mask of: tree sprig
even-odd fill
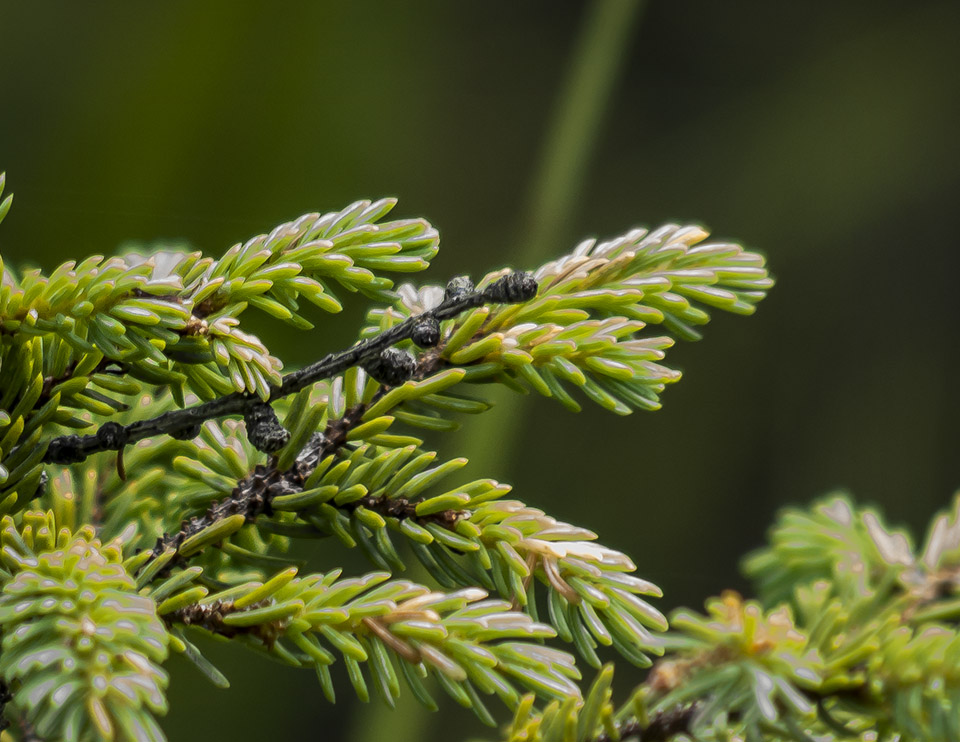
[[[259,398],[247,393],[236,392],[195,406],[162,414],[157,417],[128,424],[104,423],[95,434],[83,436],[71,435],[54,438],[48,446],[45,459],[48,463],[75,464],[95,453],[112,450],[122,450],[126,445],[157,435],[189,436],[196,435],[198,426],[207,420],[246,413],[261,402],[270,402],[295,393],[357,365],[384,364],[380,358],[390,347],[411,337],[420,325],[430,322],[439,322],[470,308],[490,302],[524,301],[536,292],[536,283],[524,274],[509,274],[481,291],[449,291],[442,302],[435,308],[364,340],[345,350],[327,355],[323,359],[282,377],[277,385],[269,385]],[[413,365],[400,383],[412,376]]]
[[[960,601],[957,578],[960,570],[960,500],[932,521],[923,551],[915,550],[908,533],[887,528],[876,510],[854,506],[847,497],[837,496],[813,504],[810,508],[785,510],[770,535],[770,543],[745,561],[745,570],[756,582],[763,601],[746,600],[732,591],[707,601],[705,613],[681,609],[672,616],[663,644],[667,654],[621,707],[612,704],[612,668],[604,668],[583,700],[551,702],[538,715],[533,697],[526,698],[506,736],[510,741],[555,742],[562,740],[674,739],[748,739],[780,741],[914,739],[948,742],[960,733]]]
[[[665,651],[697,651],[716,639],[710,623],[679,619],[689,641],[701,626],[700,645],[684,645],[649,599],[661,595],[625,554],[597,543],[597,535],[509,496],[510,486],[489,479],[457,480],[465,458],[440,456],[424,440],[490,408],[480,389],[492,382],[554,398],[579,410],[578,394],[616,413],[658,409],[664,388],[680,376],[662,362],[674,338],[696,339],[712,308],[747,315],[772,284],[761,256],[734,245],[707,242],[697,226],[632,231],[607,242],[590,241],[532,273],[498,270],[475,284],[462,276],[441,287],[398,287],[382,274],[422,270],[436,253],[440,237],[424,220],[383,221],[394,201],[362,201],[326,215],[310,214],[229,249],[219,260],[194,252],[132,253],[65,263],[49,274],[0,266],[0,612],[0,702],[6,715],[43,738],[163,739],[155,716],[166,711],[164,659],[180,652],[218,687],[229,684],[192,639],[204,633],[316,671],[323,693],[333,702],[339,663],[357,695],[396,703],[403,682],[422,703],[435,708],[427,678],[490,725],[497,720],[482,696],[495,695],[517,714],[513,728],[524,735],[604,740],[630,733],[653,739],[695,730],[710,698],[694,695],[669,703],[647,691],[631,716],[609,710],[609,670],[582,699],[573,656],[550,643],[563,640],[597,668],[605,646],[643,668]],[[303,299],[330,313],[341,309],[334,285],[388,304],[372,311],[357,343],[287,375],[264,343],[241,327],[241,316],[251,306],[303,330],[312,327],[300,310]],[[338,569],[304,575],[287,550],[293,539],[324,538],[364,551],[379,572],[344,578]],[[415,559],[427,568],[429,586],[397,578]]]

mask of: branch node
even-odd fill
[[[474,282],[468,276],[464,275],[452,278],[447,284],[445,288],[444,297],[445,302],[453,300],[463,295],[474,292]]]
[[[411,340],[419,347],[425,349],[432,348],[438,345],[440,338],[440,329],[439,322],[432,316],[427,315],[419,318],[414,322],[411,332]]]
[[[402,384],[413,376],[416,369],[416,360],[407,352],[390,346],[384,350],[376,357],[366,362],[363,367],[372,378],[379,383],[392,387]]]
[[[264,453],[273,453],[281,449],[290,440],[290,432],[281,425],[272,407],[266,403],[256,403],[245,409],[244,416],[248,439],[253,446]]]
[[[516,271],[502,277],[483,290],[483,297],[486,301],[498,303],[522,303],[535,297],[538,290],[538,282],[529,272]]]
[[[181,428],[177,428],[171,429],[168,433],[171,437],[177,440],[191,440],[199,436],[201,429],[201,424],[197,423],[192,425],[187,425]]]
[[[86,456],[82,447],[82,439],[79,435],[71,434],[52,439],[48,447],[44,460],[50,463],[65,465],[79,463],[85,460]]]
[[[129,436],[125,426],[113,421],[109,421],[102,424],[96,432],[96,436],[102,447],[106,450],[120,450],[126,445]]]

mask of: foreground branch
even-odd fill
[[[357,424],[368,407],[364,403],[348,410],[342,419],[331,421],[322,433],[316,433],[289,471],[281,471],[271,465],[258,465],[251,474],[240,482],[229,496],[212,504],[205,513],[185,520],[178,531],[158,538],[150,558],[143,567],[170,550],[175,549],[174,557],[164,566],[163,572],[167,571],[180,560],[183,544],[192,537],[232,516],[241,515],[245,522],[252,522],[260,513],[270,513],[270,503],[274,497],[302,491],[304,482],[324,458],[339,449],[346,441],[346,434]]]
[[[516,272],[501,278],[478,292],[467,280],[455,279],[448,284],[444,300],[437,307],[412,317],[350,348],[327,356],[313,364],[284,376],[281,385],[272,387],[268,402],[299,392],[314,383],[330,378],[354,366],[374,362],[383,351],[400,342],[426,334],[423,328],[430,328],[467,310],[489,303],[519,303],[533,298],[537,291],[537,283],[528,273]],[[125,426],[114,422],[104,423],[95,434],[59,436],[50,442],[45,457],[46,463],[65,464],[79,463],[94,453],[112,450],[120,451],[127,445],[154,436],[192,437],[203,422],[233,415],[243,415],[264,401],[254,394],[236,392],[195,406],[165,413],[150,419],[138,421]]]
[[[286,470],[277,469],[274,462],[258,465],[247,477],[240,481],[228,496],[215,502],[202,514],[183,521],[177,532],[158,537],[150,558],[143,564],[142,569],[172,549],[173,554],[156,576],[163,575],[184,558],[183,547],[191,538],[234,516],[241,515],[244,522],[252,522],[261,514],[271,514],[271,501],[276,497],[301,492],[307,479],[325,458],[341,449],[346,442],[348,434],[360,423],[364,414],[387,390],[382,387],[369,402],[356,405],[345,412],[342,418],[329,421],[323,431],[314,434],[292,466]],[[360,506],[399,518],[415,517],[415,505],[402,498],[366,497],[350,505],[354,507]],[[423,378],[436,371],[436,356],[428,353],[415,367],[413,378]],[[455,511],[446,511],[426,517],[449,527],[456,521]]]

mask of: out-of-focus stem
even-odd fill
[[[594,0],[588,12],[557,101],[538,167],[532,179],[524,213],[526,217],[519,242],[510,257],[515,266],[532,268],[571,247],[560,244],[576,211],[576,204],[582,194],[584,178],[599,135],[611,95],[628,54],[628,49],[645,5],[644,0]],[[465,432],[464,449],[476,471],[499,477],[507,477],[518,438],[525,423],[525,399],[500,388],[490,390],[489,398],[495,403],[494,409],[471,423]]]

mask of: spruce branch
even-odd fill
[[[15,705],[41,738],[71,739],[164,740],[153,714],[166,712],[167,675],[159,666],[167,655],[167,632],[157,617],[155,602],[136,593],[134,581],[123,568],[118,544],[103,545],[88,526],[73,532],[60,526],[52,513],[26,512],[19,528],[8,515],[0,524],[0,571],[4,583],[0,599],[0,624],[4,627],[0,665],[0,675],[7,688],[16,687]]]
[[[0,259],[0,514],[34,498],[43,477],[42,460],[52,428],[86,429],[98,419],[120,416],[147,385],[169,390],[182,408],[186,388],[207,400],[239,392],[267,396],[272,383],[281,384],[280,364],[255,337],[242,331],[237,317],[252,305],[302,329],[312,326],[297,311],[300,296],[330,312],[341,307],[329,288],[331,281],[374,298],[389,298],[393,282],[373,271],[407,272],[424,268],[436,252],[439,236],[425,220],[381,221],[396,203],[388,198],[377,202],[360,201],[341,211],[324,215],[310,214],[233,248],[218,261],[193,253],[162,252],[148,257],[132,254],[117,258],[94,257],[61,265],[48,276],[35,269],[18,274]],[[126,432],[110,424],[102,432],[106,443],[123,442]],[[0,211],[5,215],[13,197],[7,196]],[[188,436],[195,427],[173,432]]]
[[[437,487],[467,463],[461,458],[437,463],[437,453],[422,450],[417,441],[401,447],[383,448],[368,440],[347,451],[341,447],[353,426],[364,418],[365,405],[357,405],[331,423],[303,449],[294,466],[282,473],[272,466],[260,467],[238,481],[217,474],[215,462],[226,456],[232,437],[207,435],[193,453],[174,461],[184,478],[174,487],[191,499],[220,480],[231,494],[212,503],[204,516],[189,518],[177,534],[159,540],[153,557],[172,558],[185,537],[208,545],[228,536],[218,524],[240,512],[245,516],[231,521],[237,527],[253,520],[258,531],[298,537],[333,536],[348,548],[359,546],[376,567],[394,572],[406,568],[393,539],[403,539],[437,582],[447,589],[479,585],[508,599],[517,607],[533,612],[537,605],[535,584],[541,583],[547,591],[550,624],[594,666],[601,664],[594,648],[609,644],[633,663],[649,667],[648,653],[661,652],[654,633],[666,629],[666,619],[643,598],[662,594],[656,586],[633,575],[636,567],[626,555],[596,543],[596,533],[557,520],[519,501],[506,499],[511,487],[488,479]],[[375,427],[368,432],[376,439],[390,428]]]
[[[313,472],[322,459],[338,450],[345,443],[347,434],[358,422],[365,408],[359,405],[347,411],[343,418],[328,424],[324,433],[313,435],[308,445],[289,469],[259,465],[246,477],[240,481],[228,496],[212,504],[202,516],[186,519],[176,533],[158,538],[150,558],[141,565],[145,568],[157,559],[162,558],[166,571],[186,555],[196,553],[211,544],[219,542],[262,513],[270,512],[273,498],[302,492],[305,481]]]
[[[68,464],[77,463],[98,452],[123,449],[126,445],[157,435],[177,435],[194,432],[204,421],[234,415],[245,415],[260,405],[298,392],[311,385],[341,373],[356,365],[372,364],[381,369],[385,364],[381,357],[394,345],[408,339],[427,322],[446,320],[466,310],[492,302],[523,302],[536,294],[536,282],[526,274],[514,272],[481,290],[463,290],[455,286],[439,305],[416,318],[412,317],[345,350],[328,355],[313,364],[284,376],[280,384],[270,387],[266,399],[247,393],[236,392],[192,407],[165,413],[153,418],[122,425],[111,422],[103,423],[95,434],[61,436],[53,439],[47,448],[45,459],[48,463]],[[400,384],[405,380],[393,375],[390,380]]]
[[[693,341],[701,337],[697,327],[709,322],[711,309],[750,315],[773,284],[762,256],[730,243],[703,243],[708,234],[699,227],[667,225],[652,231],[636,229],[608,241],[586,240],[567,256],[540,267],[533,274],[540,286],[535,299],[515,307],[481,307],[441,326],[440,365],[466,369],[465,382],[497,382],[522,392],[532,391],[553,398],[574,412],[581,406],[570,392],[574,389],[602,407],[623,415],[634,409],[656,410],[665,386],[680,379],[680,373],[660,363],[676,338]],[[393,307],[371,310],[363,336],[372,335],[436,305],[443,293],[441,287],[404,284],[398,288],[400,299]],[[398,412],[400,420],[428,428],[445,415],[444,407],[423,399],[409,411]],[[489,273],[478,285],[497,281],[504,271]]]
[[[827,580],[789,593],[789,609],[725,598],[710,603],[708,617],[678,613],[673,632],[648,599],[661,591],[641,578],[627,555],[597,543],[597,535],[507,496],[511,488],[493,480],[449,481],[467,460],[440,458],[400,426],[444,433],[490,405],[460,385],[494,381],[520,391],[534,390],[578,410],[573,390],[617,413],[660,407],[659,394],[680,375],[661,363],[674,338],[695,339],[711,308],[748,315],[772,284],[761,257],[734,244],[700,244],[707,234],[694,226],[632,231],[605,243],[589,241],[532,274],[503,271],[415,291],[379,274],[422,270],[437,251],[437,232],[422,220],[381,221],[394,203],[362,201],[327,216],[311,214],[232,248],[218,261],[195,253],[166,252],[68,262],[47,275],[0,266],[0,514],[9,512],[0,525],[0,705],[21,730],[47,738],[163,740],[154,716],[165,711],[163,659],[180,652],[218,687],[228,682],[188,637],[196,630],[257,649],[292,665],[314,667],[326,697],[335,698],[330,665],[339,660],[361,699],[373,688],[391,705],[398,699],[401,675],[419,701],[436,706],[422,681],[430,676],[453,698],[493,725],[481,695],[495,694],[516,712],[514,730],[523,738],[606,742],[629,735],[650,741],[717,731],[795,739],[815,722],[842,728],[860,723],[849,702],[904,704],[941,703],[954,678],[948,671],[922,686],[913,671],[923,653],[960,657],[950,626],[960,601],[949,597],[958,569],[928,571],[907,560],[886,569],[901,542],[871,522],[820,544],[827,560],[814,563],[790,537],[753,561],[772,593],[787,581]],[[240,316],[251,306],[303,330],[311,327],[297,304],[303,298],[328,312],[340,311],[331,284],[395,305],[372,311],[358,343],[287,376],[261,340],[241,329]],[[573,644],[588,663],[599,667],[602,645],[641,667],[668,650],[626,708],[613,709],[608,667],[581,699],[573,656],[541,643],[556,637]],[[329,538],[363,551],[382,572],[341,580],[339,570],[301,576],[286,554],[292,538]],[[408,566],[407,546],[443,591],[391,578]],[[846,581],[836,568],[859,548],[861,581]],[[940,545],[955,539],[956,518],[937,530]],[[870,665],[863,657],[884,638],[891,646]],[[828,616],[835,622],[814,632],[811,616]],[[92,453],[118,450],[117,465]],[[861,603],[851,599],[859,588],[874,592]],[[812,527],[838,530],[817,515]],[[863,620],[879,605],[880,623]]]
[[[525,700],[506,737],[511,740],[559,742],[573,725],[580,740],[653,739],[748,739],[780,741],[900,739],[950,741],[960,728],[960,580],[960,496],[948,511],[933,518],[924,547],[916,550],[908,533],[889,528],[874,509],[856,507],[845,497],[832,497],[803,510],[785,510],[770,535],[770,543],[745,561],[745,569],[756,581],[768,605],[729,592],[707,601],[705,613],[680,609],[671,618],[671,629],[662,641],[667,654],[619,709],[611,703],[612,667],[601,672],[582,702],[552,703],[536,714],[531,697]],[[667,719],[678,720],[668,736],[660,737]]]
[[[192,554],[226,538],[245,523],[253,521],[262,513],[272,513],[274,498],[294,496],[302,492],[321,463],[326,462],[342,448],[354,432],[363,423],[368,410],[386,394],[386,388],[371,383],[374,390],[366,401],[356,401],[338,417],[327,420],[322,432],[314,433],[312,421],[318,416],[305,414],[307,404],[296,404],[287,416],[290,427],[294,429],[294,441],[288,441],[284,451],[265,465],[257,465],[250,472],[245,466],[243,476],[231,486],[225,497],[210,504],[203,516],[192,516],[184,520],[177,531],[158,538],[147,561],[142,564],[144,570],[157,559],[163,559],[163,570],[157,574],[165,574],[183,558],[184,543]],[[421,382],[435,370],[433,356],[426,354],[411,372],[415,382]],[[207,440],[222,453],[226,453],[227,439],[220,435]],[[304,386],[297,401],[305,402],[309,397],[310,389]],[[186,469],[188,474],[204,474],[195,464]],[[427,379],[426,384],[434,388],[441,379]],[[384,428],[375,422],[375,439]],[[183,456],[173,464],[186,460]],[[456,297],[462,300],[468,295]]]
[[[393,282],[373,271],[404,272],[423,270],[436,253],[439,236],[424,220],[379,221],[396,205],[391,198],[373,202],[361,200],[336,213],[307,215],[230,249],[219,261],[194,253],[162,252],[148,257],[132,254],[117,258],[93,257],[59,266],[49,277],[31,269],[18,279],[0,262],[4,279],[0,297],[0,337],[35,336],[62,343],[68,351],[61,359],[101,356],[121,364],[130,375],[149,384],[168,384],[181,398],[185,384],[204,399],[236,391],[267,395],[270,384],[280,384],[280,365],[259,339],[241,330],[238,317],[251,305],[302,330],[313,327],[298,311],[301,296],[325,311],[338,312],[342,306],[330,288],[331,281],[374,298],[389,298]]]
[[[443,594],[414,583],[389,579],[389,573],[372,573],[361,578],[339,579],[340,571],[298,577],[296,568],[289,568],[262,583],[248,584],[205,596],[205,589],[181,585],[171,594],[162,584],[156,588],[165,597],[157,610],[169,626],[195,627],[216,635],[239,640],[297,666],[315,667],[328,700],[335,700],[330,670],[337,653],[346,665],[355,690],[363,701],[369,698],[367,683],[360,669],[364,663],[379,695],[393,707],[400,692],[399,678],[403,676],[417,698],[433,709],[435,705],[421,680],[432,675],[456,701],[472,709],[489,725],[495,722],[479,696],[494,693],[511,708],[521,699],[514,682],[545,698],[579,697],[578,674],[570,655],[533,642],[556,635],[552,629],[512,610],[504,601],[487,600],[485,592],[476,588]]]

